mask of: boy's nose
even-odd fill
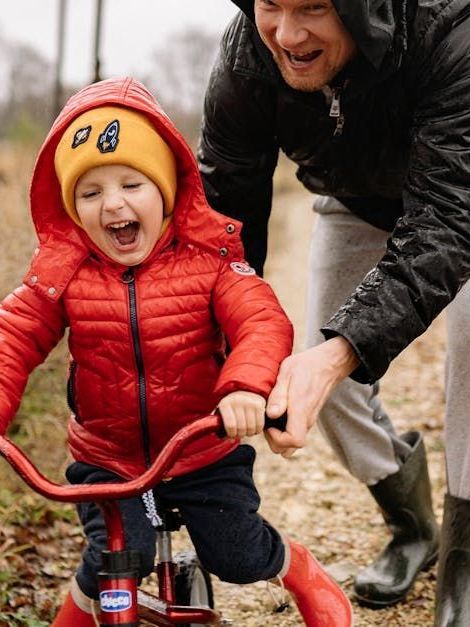
[[[117,211],[124,206],[124,199],[122,195],[119,190],[107,190],[103,195],[103,207],[105,211],[110,211],[112,212]]]
[[[290,51],[295,50],[299,45],[304,43],[308,39],[309,35],[308,31],[304,26],[299,18],[286,12],[279,17],[276,29],[276,39],[279,46]]]

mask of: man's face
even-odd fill
[[[256,25],[262,40],[271,52],[286,83],[295,89],[308,92],[319,90],[331,82],[334,77],[356,54],[356,46],[351,36],[342,23],[331,0],[254,0],[255,17]]]

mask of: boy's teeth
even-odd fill
[[[129,224],[131,224],[131,221],[124,221],[126,222],[117,223],[109,225],[109,228],[118,229],[123,228]]]
[[[117,223],[113,223],[108,225],[108,229],[113,232],[111,237],[112,237],[121,245],[128,245],[134,243],[136,239],[140,226],[138,221],[128,220]]]

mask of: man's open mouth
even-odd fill
[[[309,64],[317,58],[322,54],[322,49],[319,50],[315,50],[305,54],[295,54],[285,50],[285,53],[290,62],[294,65],[300,66],[304,64]]]
[[[116,243],[121,246],[132,245],[135,241],[141,225],[135,221],[121,221],[123,222],[110,224],[106,228]]]

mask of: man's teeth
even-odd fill
[[[133,222],[133,221],[128,220],[130,221],[124,221],[119,223],[115,223],[108,225],[108,228],[115,229],[120,229],[125,227]]]
[[[315,50],[313,51],[308,53],[302,54],[296,54],[289,52],[288,51],[288,55],[292,61],[297,62],[308,62],[312,60],[318,56],[320,52],[321,51]]]

